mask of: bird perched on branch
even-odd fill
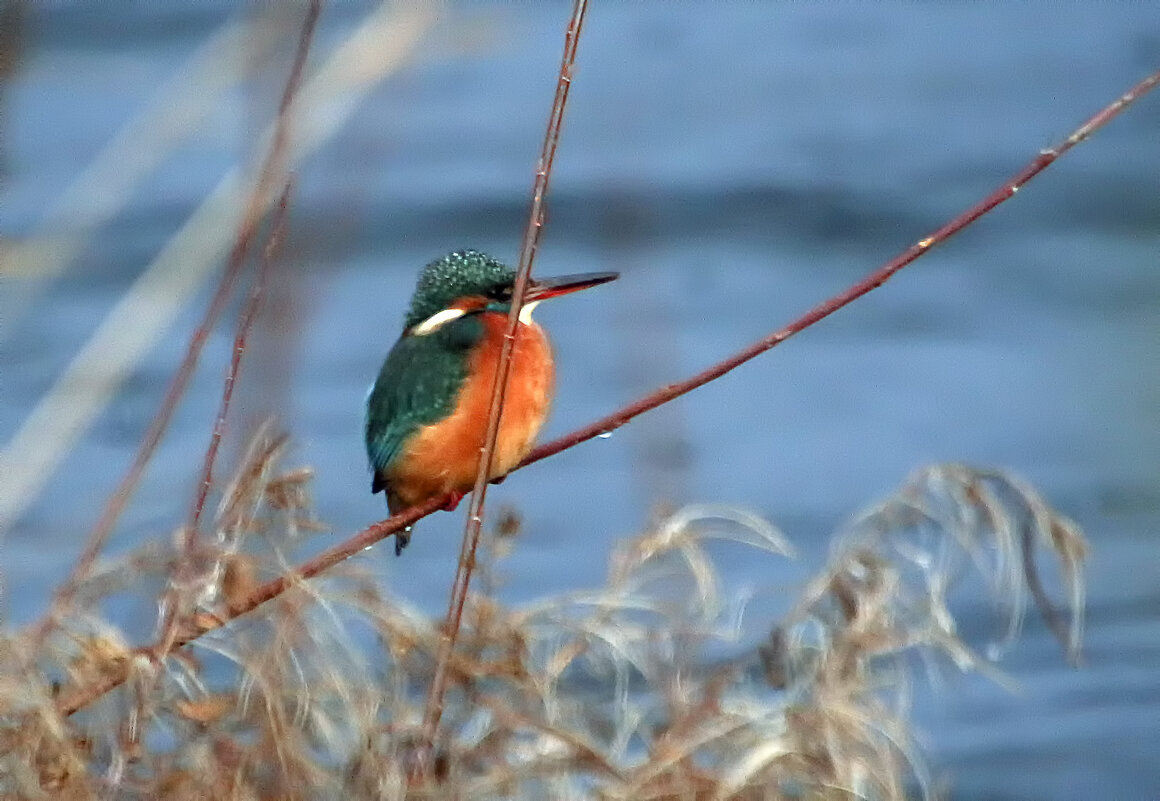
[[[427,265],[421,273],[406,316],[403,333],[388,354],[367,399],[365,441],[372,474],[372,493],[384,491],[391,515],[437,495],[454,494],[444,509],[453,510],[474,484],[486,432],[493,384],[505,336],[516,274],[515,270],[479,251],[456,251]],[[546,418],[553,392],[554,364],[548,338],[530,316],[539,302],[615,280],[617,273],[590,273],[529,282],[512,353],[507,389],[489,479],[501,478],[526,456]],[[396,536],[396,554],[400,553],[409,540],[409,532]]]

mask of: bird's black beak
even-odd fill
[[[613,272],[598,272],[594,273],[577,274],[544,279],[533,279],[528,288],[525,295],[525,304],[534,303],[582,290],[613,281],[619,277],[619,273]]]

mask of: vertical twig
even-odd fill
[[[167,590],[167,597],[162,606],[165,615],[155,654],[159,658],[172,649],[181,620],[179,612],[184,606],[179,594],[189,587],[194,571],[199,520],[212,480],[212,471],[225,427],[233,392],[238,377],[250,330],[260,308],[269,274],[284,239],[289,201],[294,185],[292,177],[285,185],[279,200],[255,278],[237,324],[231,361],[223,383],[223,393],[206,454],[201,483],[190,513],[183,542],[183,551],[175,572],[175,580]]]
[[[28,511],[69,451],[84,434],[162,332],[186,306],[212,272],[216,283],[219,268],[235,239],[238,227],[225,219],[241,220],[255,181],[249,164],[228,169],[113,307],[0,449],[0,529],[7,529]],[[381,81],[404,68],[437,15],[438,3],[379,3],[333,49],[296,94],[295,107],[310,115],[310,124],[299,128],[286,153],[286,168],[306,158],[333,137]],[[273,114],[255,151],[259,156],[268,151],[279,119]],[[264,207],[272,207],[282,183],[277,181],[263,198]],[[307,3],[282,3],[290,14]],[[246,46],[254,56],[260,45],[252,40]],[[82,548],[86,531],[75,538]]]
[[[536,172],[529,221],[524,234],[503,345],[494,380],[486,436],[480,452],[480,461],[470,503],[455,580],[453,584],[444,634],[424,714],[424,743],[429,748],[433,743],[442,713],[448,663],[457,638],[481,532],[485,498],[504,400],[513,347],[518,333],[519,317],[544,222],[544,205],[571,83],[577,48],[588,0],[574,0],[572,15],[567,29],[554,100]]]
[[[221,439],[246,336],[260,300],[264,282],[285,225],[286,207],[292,188],[292,180],[288,180],[281,194],[275,220],[243,318],[245,325],[239,324],[232,362],[223,387],[223,395],[203,467],[200,486],[186,528],[184,545],[187,552],[196,544],[199,521],[212,481],[212,471]],[[231,258],[244,261],[261,213],[261,199],[281,170],[281,162],[289,134],[289,110],[299,87],[321,8],[321,0],[311,0],[299,38],[295,56],[279,107],[279,122],[260,180],[259,190],[252,196],[244,227]]]
[[[205,456],[200,480],[183,535],[179,560],[161,606],[163,617],[158,640],[153,652],[155,660],[162,659],[173,647],[190,599],[186,596],[195,580],[196,553],[201,515],[212,483],[213,470],[250,330],[261,303],[267,278],[283,237],[293,180],[287,180],[283,188],[266,243],[248,298],[237,323],[231,360],[223,382],[222,395]],[[281,174],[290,131],[291,108],[298,91],[321,10],[321,0],[311,0],[302,24],[293,61],[280,102],[275,133],[231,256],[231,263],[244,264],[261,218],[264,197],[269,191],[270,185]]]
[[[299,39],[297,52],[281,100],[274,136],[260,171],[258,182],[249,196],[248,204],[225,270],[208,308],[189,342],[185,356],[167,389],[165,397],[143,438],[133,462],[110,498],[73,569],[54,597],[51,611],[36,629],[33,642],[38,645],[49,632],[63,609],[72,603],[79,585],[86,577],[136,488],[155,450],[168,428],[179,402],[184,395],[206,341],[221,315],[244,266],[253,239],[261,219],[264,199],[270,192],[282,164],[287,146],[290,107],[300,84],[307,54],[321,9],[321,0],[311,0]]]

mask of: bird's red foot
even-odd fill
[[[454,511],[457,507],[466,493],[459,491],[454,491],[449,495],[447,500],[440,509],[446,511]]]

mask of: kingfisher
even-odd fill
[[[384,492],[391,515],[435,496],[453,495],[443,509],[451,511],[474,485],[486,433],[493,383],[507,328],[516,275],[514,269],[480,251],[455,251],[426,265],[421,272],[404,321],[403,332],[386,357],[366,400],[365,442],[372,475],[372,493]],[[531,315],[540,302],[612,281],[618,273],[602,272],[531,280],[526,289],[510,363],[508,383],[489,479],[501,479],[528,454],[547,416],[553,392],[554,361],[547,336]],[[396,536],[396,556],[409,542],[409,530]]]

